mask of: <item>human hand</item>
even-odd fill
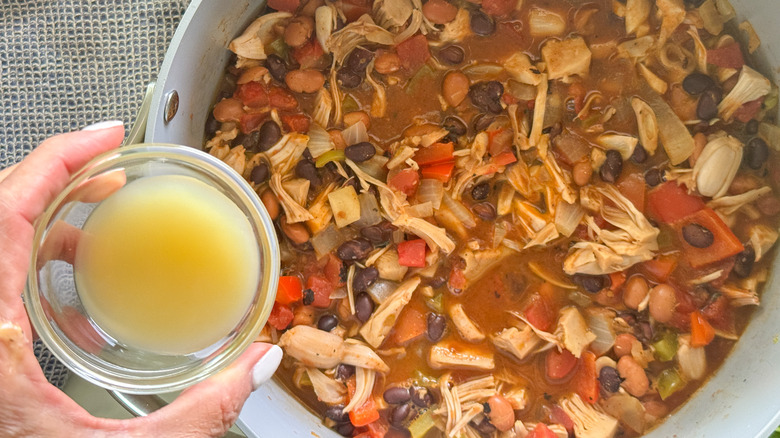
[[[20,296],[25,284],[31,254],[35,220],[58,193],[62,191],[73,173],[98,154],[119,146],[125,133],[120,122],[107,122],[76,132],[53,137],[45,141],[20,163],[0,172],[0,239],[3,243],[0,267],[0,406],[0,436],[140,436],[192,437],[223,435],[236,419],[244,402],[251,392],[271,377],[283,355],[279,347],[256,342],[232,365],[215,376],[186,390],[171,404],[145,417],[126,420],[103,419],[92,416],[61,391],[48,383],[33,353],[31,325]]]

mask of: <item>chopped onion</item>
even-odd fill
[[[463,69],[463,73],[467,75],[472,81],[487,80],[492,80],[498,78],[504,71],[504,67],[499,64],[482,62],[467,67]]]
[[[359,164],[360,168],[371,176],[381,181],[385,180],[387,176],[387,170],[385,166],[390,159],[378,153],[370,159]]]
[[[398,285],[393,282],[381,279],[377,280],[377,281],[367,288],[367,292],[374,300],[376,302],[380,304],[384,302],[388,296],[389,296],[397,289]]]
[[[563,17],[556,13],[543,9],[534,7],[529,11],[528,20],[529,31],[530,35],[535,37],[556,36],[562,36],[566,28],[566,23]]]
[[[322,231],[311,238],[312,245],[318,257],[323,257],[339,246],[345,239],[341,232],[331,223]]]
[[[476,226],[476,222],[471,212],[463,204],[458,201],[453,200],[449,195],[445,194],[443,196],[443,201],[445,205],[462,224],[468,228],[473,228]]]
[[[507,81],[507,87],[510,94],[517,99],[527,101],[535,100],[537,92],[536,86],[527,84],[511,79]]]
[[[418,188],[417,194],[417,198],[421,203],[430,202],[434,210],[439,209],[444,191],[443,190],[443,181],[432,179],[422,179]]]
[[[647,96],[645,100],[650,106],[656,115],[658,126],[664,128],[659,130],[659,138],[669,158],[672,165],[678,165],[687,159],[692,154],[694,147],[694,141],[688,129],[670,107],[659,94],[648,89],[643,93]]]
[[[361,120],[347,128],[342,131],[342,136],[344,139],[346,145],[352,145],[369,140],[366,127]]]
[[[329,298],[332,299],[339,299],[346,298],[347,296],[347,292],[346,288],[342,287],[340,288],[335,289],[330,293]]]
[[[382,221],[379,206],[375,195],[368,193],[363,193],[358,196],[360,204],[361,217],[354,224],[357,228],[361,228],[378,224]]]
[[[559,233],[568,237],[572,234],[580,223],[585,213],[585,211],[579,203],[570,204],[562,200],[560,201],[556,207],[555,216],[555,225]]]
[[[508,231],[507,227],[507,223],[505,221],[501,221],[496,223],[494,227],[493,237],[492,242],[492,248],[496,248],[499,246],[506,236]]]
[[[334,145],[328,132],[317,123],[312,123],[308,133],[309,139],[307,146],[313,158],[316,159],[327,152],[334,149]]]
[[[587,313],[587,321],[589,329],[596,335],[596,339],[590,344],[590,348],[597,356],[601,356],[611,349],[615,342],[616,336],[612,328],[613,315],[606,311],[601,312]]]
[[[405,212],[412,217],[424,218],[433,216],[433,208],[431,202],[422,202],[424,203],[419,203],[406,208]]]
[[[759,126],[759,133],[762,138],[767,142],[769,146],[776,150],[780,150],[780,127],[766,122],[762,122]]]
[[[644,432],[646,426],[645,415],[645,409],[641,402],[637,399],[627,394],[616,394],[604,400],[603,405],[605,411],[619,420],[635,432],[640,433]]]

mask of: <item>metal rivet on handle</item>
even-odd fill
[[[166,124],[170,122],[173,119],[177,112],[179,107],[179,96],[177,90],[172,90],[165,94],[165,99],[163,119]]]

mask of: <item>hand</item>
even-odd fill
[[[271,377],[282,356],[280,348],[266,344],[255,343],[232,365],[217,375],[184,391],[174,402],[146,417],[125,420],[103,419],[92,416],[62,392],[47,382],[32,350],[33,332],[20,296],[25,284],[30,261],[35,220],[59,192],[64,189],[72,174],[98,154],[119,146],[125,134],[121,122],[107,122],[76,132],[53,137],[45,141],[22,162],[0,172],[0,242],[3,242],[0,267],[0,407],[0,437],[26,436],[163,436],[167,437],[222,436],[236,419],[244,402],[251,392]]]

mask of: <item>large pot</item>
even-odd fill
[[[767,437],[780,421],[780,344],[780,280],[773,272],[766,286],[761,305],[732,353],[714,377],[697,392],[694,397],[659,427],[651,432],[647,437]],[[184,144],[198,147],[203,144],[204,124],[220,78],[230,55],[226,48],[230,40],[239,34],[264,7],[264,1],[236,0],[194,0],[184,16],[163,63],[152,102],[146,133],[146,141]],[[251,395],[239,417],[238,424],[249,437],[337,437],[334,432],[324,427],[321,421],[284,390],[280,383],[272,381]],[[776,0],[730,0],[739,13],[738,21],[749,20],[763,41],[759,52],[766,65],[758,66],[766,73],[771,73],[775,82],[780,81],[780,39],[777,35],[776,22],[780,14],[780,3]],[[172,93],[178,93],[178,109],[168,123],[165,119],[173,113]],[[779,258],[775,263],[775,272],[780,268]]]

